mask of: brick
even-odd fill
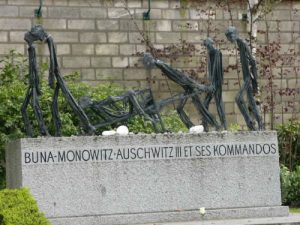
[[[122,44],[124,45],[120,45],[120,54],[123,55],[132,55],[136,53],[136,49],[135,45],[131,44]]]
[[[215,19],[216,15],[216,12],[213,10],[206,10],[204,13],[202,10],[196,9],[190,9],[189,11],[190,15],[190,19],[197,19],[195,20],[203,19],[201,20]],[[225,15],[224,16],[225,18]]]
[[[79,18],[80,16],[80,8],[68,7],[49,7],[48,10],[48,16],[52,18]]]
[[[44,19],[43,21],[43,25],[46,30],[55,30],[66,29],[67,27],[67,23],[66,19]]]
[[[117,20],[97,20],[97,29],[100,30],[108,31],[113,30],[118,30],[119,28],[119,21]]]
[[[17,17],[18,15],[18,7],[16,6],[1,6],[0,9],[0,13],[1,17]]]
[[[74,0],[76,1],[72,0],[74,1],[69,1],[69,6],[90,6],[90,5],[89,1],[84,1]]]
[[[91,59],[91,63],[92,67],[98,68],[97,67],[101,68],[106,67],[111,67],[111,58],[109,57],[92,57]]]
[[[291,19],[297,21],[299,21],[300,19],[300,10],[294,10],[292,11],[291,12]]]
[[[4,43],[6,44],[0,44],[0,54],[3,55],[7,54],[12,50],[16,50],[16,52],[23,54],[24,54],[24,50],[25,50],[24,46],[26,45],[22,44],[10,44]]]
[[[144,30],[149,31],[156,31],[157,23],[159,23],[159,21],[157,20],[147,20],[149,21],[145,21],[144,26]]]
[[[163,80],[159,81],[159,91],[165,92],[169,92],[169,90],[171,90],[173,94],[173,92],[178,92],[182,91],[182,87],[174,82],[169,80]]]
[[[63,66],[67,68],[85,68],[90,67],[90,58],[88,57],[63,57]]]
[[[143,39],[140,33],[136,32],[130,32],[129,35],[129,43],[136,43],[140,44],[141,43]]]
[[[281,43],[291,43],[292,39],[292,34],[290,33],[285,33],[281,32],[283,33],[269,33],[269,42],[271,42],[275,41],[275,42],[279,41]]]
[[[196,21],[173,21],[173,30],[176,31],[198,31],[199,25],[198,27],[198,22]]]
[[[112,66],[116,68],[124,68],[128,67],[128,58],[126,57],[113,57],[112,60]]]
[[[298,1],[293,1],[292,6],[293,9],[296,10],[300,10],[300,2]]]
[[[123,43],[128,42],[128,37],[127,32],[109,32],[108,35],[108,42],[111,43]]]
[[[34,10],[37,9],[37,6],[20,6],[19,9],[19,16],[22,17],[28,17],[32,18],[34,15]],[[47,14],[47,10],[46,8],[42,8],[42,15],[43,17],[47,17],[48,13]]]
[[[151,9],[150,16],[151,21],[153,19],[161,19],[162,17],[162,10],[160,9]],[[145,9],[135,9],[135,18],[138,19],[143,19],[143,13],[148,11]]]
[[[299,22],[297,21],[280,21],[279,24],[279,30],[284,32],[285,31],[299,31]]]
[[[142,57],[141,56],[137,57],[137,56],[135,57],[129,57],[129,67],[142,68],[144,68],[145,70],[145,68],[142,61]]]
[[[96,54],[99,55],[118,55],[119,51],[119,46],[115,44],[100,44],[96,45]]]
[[[94,55],[95,49],[93,44],[72,44],[72,54],[75,55]]]
[[[266,34],[258,33],[257,36],[257,43],[259,44],[266,43]]]
[[[227,91],[223,93],[223,101],[226,102],[233,102],[235,101],[235,97],[237,93],[236,91]]]
[[[0,19],[0,30],[27,30],[31,28],[31,20],[29,19]]]
[[[97,69],[96,72],[96,79],[99,80],[123,80],[122,71],[122,69]]]
[[[171,25],[171,21],[165,20],[159,20],[156,25],[156,30],[159,31],[171,31],[172,29]]]
[[[143,30],[143,21],[137,20],[120,20],[120,30],[123,31],[134,31]]]
[[[216,9],[216,14],[215,19],[218,20],[222,20],[224,18],[223,13],[223,11],[225,15],[226,10],[218,9]]]
[[[177,0],[169,0],[169,8],[173,9],[177,9],[181,7],[181,2]]]
[[[291,11],[289,10],[274,10],[267,15],[267,20],[290,20],[291,18]]]
[[[156,39],[157,43],[180,43],[180,39],[181,39],[180,33],[168,32],[158,32],[160,33],[156,33]]]
[[[93,20],[68,20],[68,29],[81,30],[86,30],[95,29],[95,21]]]
[[[269,31],[278,31],[279,27],[279,23],[276,21],[267,21],[267,23],[264,21],[259,21],[258,24],[258,30],[266,31],[267,29],[266,30],[266,25],[269,25],[268,26]]]
[[[151,3],[151,8],[169,8],[169,4],[168,2],[170,1],[160,0],[153,0]],[[148,5],[147,1],[145,1],[143,7],[148,7]]]
[[[129,69],[124,70],[124,80],[143,80],[147,79],[147,74],[145,69],[133,69],[129,68]]]
[[[174,9],[170,10],[171,9],[165,9],[167,10],[162,10],[162,18],[165,19],[189,19],[189,14],[187,10],[178,10]]]
[[[136,45],[137,52],[140,53],[147,51],[146,50],[146,46],[144,45]]]
[[[231,11],[230,12],[226,10],[223,11],[223,19],[228,20],[232,19],[231,18],[231,16],[233,20],[235,20],[240,19],[240,21],[242,17],[242,13],[236,10],[231,9]],[[216,10],[216,18],[215,18],[216,20],[218,16],[218,12]]]
[[[107,16],[107,12],[105,8],[100,8],[96,7],[98,8],[81,8],[80,11],[81,18],[95,18],[99,19],[100,18],[106,18]]]
[[[189,32],[185,33],[182,33],[182,39],[187,41],[189,43],[198,43],[202,41],[202,39],[198,32],[196,33]]]
[[[199,57],[191,57],[187,56],[187,57],[182,56],[177,59],[177,60],[172,63],[172,66],[176,68],[179,67],[196,67],[200,64],[199,59],[200,61]]]
[[[235,103],[231,102],[226,103],[224,105],[226,114],[230,114],[234,113],[234,107]]]
[[[53,0],[53,5],[58,6],[67,6],[68,4],[69,3],[65,0],[55,0],[54,2]]]
[[[0,42],[7,42],[8,40],[8,32],[0,32]]]
[[[123,7],[123,9],[126,5],[126,2],[122,0],[115,0],[114,3],[114,7]]]
[[[291,9],[292,7],[292,1],[285,1],[283,2],[282,2],[278,4],[274,4],[274,8],[272,8],[276,10],[281,9]]]
[[[95,70],[93,69],[82,69],[81,72],[81,76],[82,80],[86,80],[90,81],[91,80],[95,80],[96,78],[95,74]]]
[[[53,38],[56,43],[71,43],[78,42],[79,40],[79,36],[78,32],[60,31],[62,32],[51,32],[51,34]]]
[[[103,43],[107,42],[107,40],[106,33],[96,32],[86,32],[84,33],[80,33],[80,42],[87,43]]]
[[[8,4],[11,5],[37,5],[37,2],[34,0],[8,0]],[[44,0],[43,3],[45,5],[50,5],[52,4],[52,0]]]
[[[294,33],[296,34],[293,34],[293,42],[299,44],[300,44],[300,37],[298,33]]]
[[[288,79],[287,83],[288,81],[288,84],[287,84],[289,88],[300,88],[300,83],[298,79]]]
[[[24,36],[26,31],[12,31],[10,32],[9,33],[9,41],[12,42],[17,43],[21,43],[25,44]]]
[[[129,0],[127,4],[128,8],[141,8],[142,6],[142,4],[140,0]]]
[[[129,12],[126,10],[122,8],[108,8],[108,18],[114,18],[112,19],[121,18],[130,18]],[[134,10],[130,9],[130,13],[133,15],[134,14]]]
[[[125,91],[127,91],[131,89],[136,89],[140,87],[140,82],[138,81],[129,81],[125,80],[125,81],[118,82],[124,87]]]
[[[67,55],[71,54],[71,48],[69,44],[57,44],[56,47],[57,51],[57,55]]]

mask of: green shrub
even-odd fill
[[[294,170],[298,164],[299,166],[300,164],[300,120],[291,120],[287,123],[281,125],[277,127],[279,146],[280,158],[280,162],[290,169],[288,170]]]
[[[289,171],[289,170],[286,166],[282,165],[281,168],[281,184],[282,200],[283,204],[284,204],[292,206],[300,206],[300,166],[297,166],[295,170],[293,171]]]
[[[9,190],[5,189],[0,191],[0,225],[50,225],[50,224],[43,214],[39,210],[36,202],[27,189],[21,189]]]

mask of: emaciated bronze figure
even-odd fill
[[[211,85],[205,85],[201,84],[194,79],[180,71],[173,68],[162,61],[154,58],[151,54],[147,53],[144,56],[144,65],[148,68],[152,68],[155,66],[159,68],[167,77],[179,85],[184,89],[184,93],[180,100],[180,102],[177,108],[177,113],[178,111],[179,116],[185,125],[189,128],[194,125],[190,119],[184,111],[184,107],[189,97],[191,98],[194,105],[198,112],[203,118],[208,123],[218,129],[220,128],[220,126],[212,115],[207,109],[201,99],[199,95],[203,93],[213,93],[215,88]]]
[[[34,25],[31,30],[25,34],[25,40],[29,46],[28,50],[29,56],[29,86],[24,102],[22,106],[22,114],[25,125],[26,132],[28,136],[33,136],[33,131],[28,117],[27,108],[32,98],[32,107],[34,111],[36,118],[38,122],[41,135],[50,135],[45,124],[40,106],[38,97],[41,94],[39,84],[39,77],[37,68],[35,48],[33,44],[37,41],[47,42],[50,54],[49,84],[50,87],[55,89],[51,108],[52,110],[52,114],[55,126],[55,136],[61,136],[61,121],[59,116],[57,99],[58,101],[59,90],[61,89],[64,96],[71,107],[73,111],[78,117],[80,121],[85,133],[91,134],[94,133],[94,127],[90,123],[88,118],[85,113],[82,109],[78,104],[70,92],[61,76],[59,68],[57,61],[56,51],[52,37],[46,33],[41,25]]]
[[[224,130],[227,130],[227,123],[226,121],[224,105],[222,97],[222,89],[224,74],[222,62],[222,55],[221,51],[213,46],[214,42],[211,38],[207,38],[204,42],[204,44],[207,48],[208,52],[208,78],[210,83],[213,87],[213,92],[208,92],[205,99],[204,103],[207,110],[209,109],[209,105],[213,97],[214,97],[217,110],[222,127],[223,126]],[[207,121],[204,120],[203,123],[205,131],[208,131]]]
[[[240,59],[242,67],[243,77],[244,82],[240,90],[237,95],[235,100],[244,118],[247,125],[250,130],[257,130],[255,123],[252,118],[252,113],[258,125],[258,130],[263,130],[263,124],[261,116],[254,97],[259,91],[258,83],[257,79],[258,79],[257,71],[256,62],[247,43],[238,36],[238,32],[236,28],[230,25],[226,31],[225,35],[229,41],[233,43],[237,43],[240,53]],[[243,96],[246,95],[248,100],[248,108]]]

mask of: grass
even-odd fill
[[[290,213],[300,213],[300,208],[291,208],[289,209]]]

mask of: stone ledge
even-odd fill
[[[277,207],[266,207],[246,208],[224,209],[207,209],[204,218],[199,214],[199,210],[181,211],[159,212],[146,213],[140,214],[138,213],[133,215],[127,214],[106,215],[92,216],[88,216],[72,218],[50,218],[51,224],[56,225],[104,225],[108,224],[113,225],[127,225],[136,224],[147,223],[160,223],[171,222],[175,221],[179,224],[178,222],[195,221],[219,220],[224,218],[231,219],[261,217],[270,217],[287,216],[289,213],[288,207],[284,206],[279,206]]]

